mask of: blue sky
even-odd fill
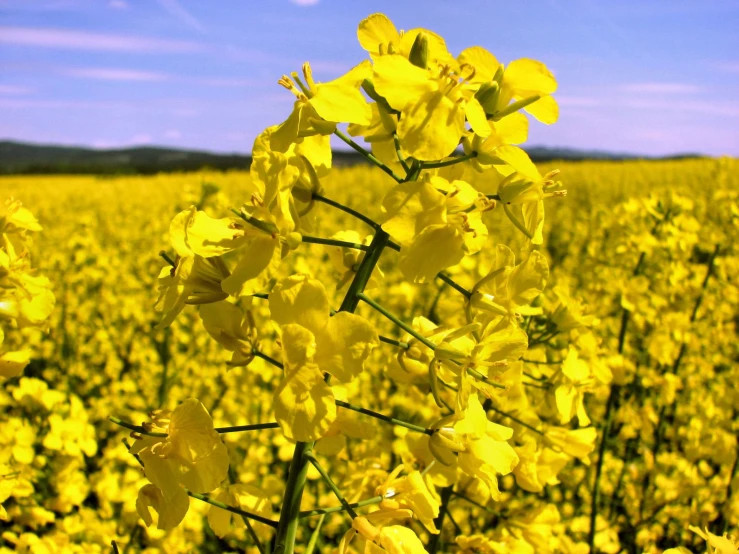
[[[319,79],[330,81],[366,57],[356,39],[357,23],[372,12],[385,12],[399,28],[426,27],[444,36],[453,54],[472,44],[486,47],[503,62],[528,56],[546,62],[559,81],[560,122],[552,126],[532,123],[528,145],[560,146],[657,155],[684,152],[739,156],[739,2],[703,0],[554,0],[515,2],[491,1],[233,0],[0,0],[0,138],[104,147],[151,144],[223,151],[249,152],[255,135],[267,126],[281,122],[291,111],[293,96],[276,84],[278,78],[310,60]]]

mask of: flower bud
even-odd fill
[[[490,81],[492,82],[483,83],[478,90],[475,96],[482,106],[487,114],[494,114],[496,109],[500,91],[500,87],[497,81]]]
[[[494,119],[496,122],[502,118],[528,106],[541,98],[541,95],[535,95],[517,101],[509,105],[495,114]]]
[[[352,527],[364,538],[368,540],[373,541],[379,534],[379,530],[370,523],[368,519],[362,516],[358,516],[352,520]]]
[[[428,35],[421,30],[416,37],[412,46],[409,57],[409,61],[414,65],[423,69],[427,69],[428,59]]]
[[[289,232],[285,238],[286,243],[291,250],[295,250],[302,242],[302,235],[297,232]]]

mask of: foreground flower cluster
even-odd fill
[[[271,400],[274,418],[286,440],[296,441],[274,540],[276,551],[292,552],[309,464],[317,470],[354,522],[338,548],[343,552],[366,543],[360,550],[427,552],[415,529],[402,524],[415,518],[423,522],[428,549],[437,552],[449,496],[460,479],[478,480],[493,501],[502,499],[497,477],[511,474],[522,461],[512,442],[513,428],[489,420],[486,411],[513,404],[523,383],[516,362],[528,348],[523,319],[538,312],[531,306],[548,281],[548,262],[534,247],[541,242],[545,196],[565,195],[547,175],[543,178],[523,150],[511,144],[526,140],[528,121],[522,109],[548,124],[557,120],[554,77],[542,63],[521,58],[505,66],[484,48],[472,47],[454,58],[440,37],[422,28],[400,34],[386,17],[378,13],[361,22],[357,37],[371,57],[330,83],[316,83],[309,64],[279,82],[296,96],[293,113],[281,124],[267,129],[254,141],[251,196],[232,217],[214,218],[194,206],[176,215],[168,235],[174,255],[162,254],[169,263],[160,273],[160,328],[167,328],[188,305],[198,306],[205,331],[232,354],[231,365],[248,365],[258,356],[284,372]],[[137,508],[147,524],[153,523],[149,508],[158,513],[158,527],[169,530],[183,519],[189,507],[188,493],[212,493],[228,476],[229,454],[203,405],[191,398],[171,412],[157,413],[135,433],[131,453],[137,455],[151,484],[140,489]],[[324,449],[323,439],[361,438],[343,414],[348,410],[420,433],[429,459],[411,464],[418,469],[401,478],[403,494],[393,488],[368,517],[358,515],[315,455]],[[354,213],[374,234],[354,241],[312,235],[321,203],[352,215],[353,209],[324,196],[321,181],[331,168],[330,134],[339,136],[395,181],[382,200],[382,222]],[[426,427],[364,409],[361,396],[348,392],[367,370],[366,361],[384,341],[410,364],[424,357],[423,367],[406,372],[421,381],[408,383],[422,392],[430,388],[436,420]],[[407,283],[447,282],[466,300],[465,320],[403,322],[374,298],[382,297],[382,278],[372,277],[386,250],[397,250],[397,266]],[[499,203],[528,241],[518,258],[508,246],[497,245],[492,268],[468,291],[443,272],[482,250],[490,233],[482,217]],[[305,272],[279,277],[285,259],[306,242],[341,249],[346,290],[335,313],[324,282]],[[527,442],[531,453],[551,447],[560,466],[571,457],[584,457],[592,450],[596,431],[556,428],[548,435],[533,425],[529,427],[548,440]],[[267,302],[281,352],[276,359],[264,353],[263,324],[252,312],[254,297]],[[398,326],[393,336],[381,335],[373,322],[355,313],[361,301]],[[562,425],[570,422],[577,397],[557,394]],[[497,186],[497,191],[473,188],[467,175],[479,174]],[[368,151],[341,132],[338,123],[349,123],[348,134],[365,138],[373,149]],[[454,155],[463,142],[467,152]],[[389,468],[398,476],[405,467]],[[589,424],[581,406],[577,414]],[[587,367],[579,379],[590,379]]]
[[[479,46],[451,55],[440,37],[427,30],[398,31],[386,17],[374,14],[360,24],[358,38],[370,59],[328,84],[317,82],[309,66],[279,82],[297,97],[292,115],[256,138],[251,173],[158,176],[145,180],[37,179],[33,188],[17,181],[43,222],[56,222],[44,266],[62,303],[25,376],[9,379],[2,395],[1,461],[9,466],[0,484],[9,523],[0,552],[221,551],[464,553],[671,551],[736,551],[737,505],[736,341],[738,196],[736,160],[706,160],[642,164],[563,164],[572,198],[565,201],[554,168],[537,168],[522,149],[530,116],[546,124],[556,121],[555,80],[543,64],[525,58],[503,65]],[[376,168],[331,169],[330,135],[346,141]],[[162,269],[151,246],[152,231],[167,240]],[[156,315],[150,308],[151,282],[159,269]]]
[[[31,233],[41,231],[41,227],[31,212],[18,201],[11,197],[0,204],[0,325],[0,377],[5,378],[18,376],[28,364],[32,353],[29,345],[20,334],[16,340],[6,335],[26,328],[43,327],[54,306],[55,298],[50,289],[50,281],[44,276],[36,274],[31,263]]]

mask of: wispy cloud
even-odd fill
[[[290,2],[291,3],[299,6],[304,7],[312,6],[318,4],[320,0],[289,0]]]
[[[134,81],[151,82],[172,80],[169,75],[162,73],[127,69],[105,68],[69,68],[58,71],[62,75],[108,81]]]
[[[125,10],[129,8],[130,7],[127,1],[123,0],[109,0],[108,5],[111,8],[119,10]]]
[[[146,52],[169,53],[190,53],[203,50],[204,46],[194,42],[156,38],[94,33],[73,30],[53,28],[40,28],[12,27],[2,26],[0,30],[0,44],[62,49],[104,51]]]
[[[164,9],[171,15],[182,22],[186,25],[194,29],[200,33],[205,34],[206,30],[199,20],[188,11],[176,0],[157,0],[160,6]]]
[[[635,83],[625,84],[620,87],[624,92],[651,94],[691,94],[703,91],[702,87],[693,84],[685,83],[671,83],[649,82],[643,83]]]
[[[671,102],[667,102],[652,100],[647,100],[634,99],[624,101],[622,105],[629,108],[640,109],[644,109],[657,111],[661,110],[685,112],[691,112],[728,117],[739,117],[739,107],[733,104],[722,102],[709,102],[704,100],[691,102],[687,101]]]
[[[88,110],[101,109],[112,110],[137,109],[140,107],[130,103],[115,101],[62,100],[22,99],[0,98],[0,108],[17,109],[30,109],[34,110],[39,109],[73,109]]]
[[[134,82],[182,82],[195,85],[219,88],[241,88],[248,87],[264,88],[265,84],[263,80],[233,77],[193,77],[154,71],[109,67],[70,67],[53,70],[58,74],[69,77],[107,81]]]
[[[559,104],[563,106],[586,107],[598,106],[602,105],[602,99],[598,98],[582,96],[556,96],[555,98]]]
[[[152,144],[153,140],[151,135],[143,133],[141,133],[133,136],[128,142],[133,145],[143,145]]]
[[[0,84],[0,95],[7,96],[22,96],[30,94],[36,91],[35,89],[28,87],[13,85],[6,85]]]
[[[712,65],[723,72],[734,73],[739,73],[739,61],[734,62],[717,62]]]

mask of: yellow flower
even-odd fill
[[[339,554],[346,554],[354,537],[358,535],[366,542],[363,550],[364,554],[428,554],[418,536],[412,530],[402,526],[387,526],[378,530],[370,521],[375,519],[376,515],[372,514],[367,517],[360,516],[352,520],[352,527],[343,537],[339,545]]]
[[[221,488],[217,494],[212,495],[214,499],[227,505],[269,518],[273,517],[271,503],[268,495],[257,487],[246,484],[230,484]],[[215,534],[222,539],[231,531],[232,526],[244,527],[243,519],[238,515],[213,505],[210,506],[207,517],[208,523]],[[267,527],[262,523],[252,522],[252,526],[256,529]]]
[[[560,416],[560,424],[566,424],[577,414],[579,426],[586,426],[591,423],[584,406],[584,392],[593,382],[591,371],[587,362],[579,358],[576,349],[570,346],[566,357],[562,365],[561,371],[556,378],[552,378],[552,383],[556,385],[555,392],[555,403]]]
[[[560,427],[550,426],[545,429],[544,438],[544,443],[556,452],[561,452],[578,459],[586,465],[590,465],[589,455],[595,448],[595,442],[597,438],[597,432],[594,426],[580,429],[572,430]]]
[[[464,50],[458,58],[460,64],[466,64],[476,69],[472,80],[475,84],[482,85],[482,94],[478,94],[487,114],[495,121],[508,117],[513,113],[522,108],[538,120],[546,124],[556,123],[558,116],[558,105],[551,95],[557,90],[556,79],[544,64],[535,60],[524,58],[512,61],[505,67],[499,63],[495,56],[483,48],[476,46]]]
[[[425,174],[423,180],[399,184],[392,188],[384,198],[382,207],[387,219],[381,227],[401,244],[399,267],[407,279],[420,283],[431,281],[440,270],[458,264],[466,254],[473,254],[479,251],[487,240],[488,231],[481,218],[482,213],[493,206],[490,202],[464,181],[455,180],[451,183],[442,177]]]
[[[504,145],[495,149],[493,154],[498,160],[502,160],[508,167],[500,167],[501,171],[505,172],[507,176],[499,185],[498,191],[501,201],[510,204],[527,204],[540,201],[547,197],[556,196],[563,196],[567,191],[555,191],[561,184],[551,179],[559,174],[559,170],[553,170],[542,176],[526,152],[520,148],[510,145]]]
[[[84,454],[89,457],[94,456],[97,452],[98,447],[96,437],[95,428],[88,421],[88,414],[81,400],[77,397],[72,395],[69,400],[68,409],[64,414],[54,413],[49,416],[50,429],[43,441],[43,446],[48,449],[59,451],[69,456],[80,457]]]
[[[147,524],[152,524],[145,507],[150,506],[160,513],[159,528],[170,528],[177,525],[187,511],[189,501],[185,488],[197,493],[207,493],[217,488],[227,475],[229,463],[228,450],[215,430],[210,415],[198,400],[192,398],[185,401],[172,411],[158,411],[152,413],[153,421],[144,425],[153,432],[166,433],[166,437],[142,436],[132,444],[131,453],[139,455],[144,467],[144,473],[156,490],[147,487],[139,493],[140,507],[137,501],[138,511]]]
[[[515,254],[506,245],[497,245],[495,253],[495,260],[489,272],[474,287],[470,305],[485,314],[483,318],[505,327],[519,315],[540,313],[539,309],[529,307],[531,303],[542,292],[549,276],[548,264],[545,257],[538,251],[533,251],[520,263],[516,264]]]
[[[432,533],[438,534],[439,530],[435,527],[434,520],[439,515],[440,505],[437,499],[432,493],[428,483],[419,471],[413,471],[402,477],[398,477],[404,466],[400,465],[391,473],[383,484],[375,490],[375,494],[385,498],[380,505],[380,510],[393,510],[410,509],[427,529]]]
[[[227,350],[234,353],[228,365],[235,366],[247,366],[254,357],[253,351],[257,346],[257,332],[251,311],[242,312],[239,308],[228,302],[219,302],[202,305],[199,311],[205,331]]]
[[[493,500],[498,500],[500,496],[497,480],[497,474],[508,475],[520,461],[515,451],[507,442],[512,436],[514,430],[489,421],[476,393],[469,396],[467,409],[459,416],[454,414],[441,419],[433,427],[436,431],[429,441],[429,447],[436,460],[445,465],[449,465],[455,462],[454,452],[460,469],[469,475],[480,479],[485,482]]]
[[[340,312],[331,317],[326,289],[321,282],[303,275],[294,275],[278,282],[268,298],[272,319],[281,325],[285,377],[275,392],[275,416],[287,438],[299,441],[315,441],[326,433],[336,416],[335,398],[330,388],[324,381],[323,374],[329,373],[342,383],[350,382],[361,373],[365,361],[373,348],[380,343],[373,326],[359,316],[345,312]]]
[[[373,155],[385,164],[396,169],[400,166],[396,149],[394,135],[398,125],[397,115],[390,113],[389,106],[385,107],[380,103],[372,103],[370,106],[372,113],[371,121],[366,125],[350,124],[347,129],[348,133],[352,136],[360,136],[370,144]],[[405,159],[408,155],[401,150],[401,154]]]
[[[15,377],[21,374],[30,361],[32,353],[29,349],[25,349],[17,351],[4,351],[0,348],[0,377],[8,378]],[[4,336],[2,329],[0,329],[0,347],[2,347]]]
[[[556,452],[549,448],[537,448],[536,441],[530,441],[519,447],[513,447],[520,459],[519,463],[514,469],[514,474],[518,485],[523,489],[530,492],[541,492],[545,485],[558,485],[557,475],[569,461],[569,457],[561,452]]]
[[[325,249],[339,275],[336,287],[339,291],[345,290],[356,274],[356,271],[364,257],[365,252],[356,248],[333,246],[327,246]],[[363,241],[357,231],[340,231],[330,237],[331,239],[358,244],[363,244],[367,245],[371,242],[372,236],[366,236]],[[380,268],[376,268],[365,287],[365,291],[378,287],[378,280],[374,277],[377,275],[382,278],[383,274]]]
[[[157,328],[161,329],[170,325],[187,304],[204,304],[221,301],[228,297],[227,293],[223,292],[221,285],[222,281],[231,274],[220,257],[204,258],[197,256],[189,256],[176,259],[173,267],[167,266],[162,269],[159,276],[159,297],[155,306],[156,310],[165,313]]]
[[[165,497],[163,491],[150,483],[142,487],[138,492],[136,503],[136,508],[137,512],[148,528],[153,522],[149,508],[152,508],[158,515],[157,528],[164,530],[169,530],[175,528],[184,518],[189,508],[189,499],[186,491],[182,488],[172,489],[170,496]]]
[[[34,448],[34,444],[36,440],[36,431],[31,424],[22,419],[13,417],[3,423],[2,429],[0,431],[0,443],[4,447],[0,451],[0,462],[4,463],[9,461],[11,458],[20,464],[30,465],[36,456]]]
[[[552,308],[552,312],[550,316],[551,321],[557,325],[558,330],[565,332],[584,327],[589,327],[597,321],[594,315],[584,315],[585,309],[582,301],[570,295],[568,287],[563,285],[557,285],[551,289],[557,301]]]
[[[340,78],[327,83],[314,83],[311,66],[306,62],[302,68],[305,83],[299,80],[296,72],[292,74],[299,86],[289,76],[283,76],[278,83],[290,91],[297,97],[292,114],[273,132],[270,138],[271,149],[280,152],[285,152],[302,137],[317,135],[328,135],[334,132],[337,122],[353,123],[365,125],[370,122],[371,112],[368,104],[359,90],[360,85],[370,72],[369,62],[362,62]]]
[[[434,67],[438,65],[453,64],[454,59],[448,51],[443,38],[427,29],[412,29],[408,31],[399,31],[385,14],[377,13],[371,15],[360,22],[357,33],[358,39],[362,47],[369,53],[373,60],[385,55],[396,54],[409,58],[419,35],[423,35],[426,42],[427,53],[426,58],[428,66]]]
[[[205,258],[209,258],[222,255],[236,248],[245,241],[247,235],[244,223],[232,218],[213,219],[202,211],[198,211],[195,206],[176,214],[170,225],[169,234],[171,244],[179,257],[198,256]]]
[[[457,72],[448,65],[427,68],[418,67],[401,54],[379,56],[375,59],[373,81],[375,89],[400,116],[397,131],[402,150],[418,160],[427,161],[443,159],[454,152],[465,132],[465,121],[469,122],[475,133],[484,137],[490,135],[490,129],[483,109],[472,89],[464,85],[475,70],[465,66]]]
[[[694,526],[687,527],[706,541],[709,548],[710,554],[739,554],[739,538],[725,534],[720,536],[710,533],[706,527],[705,532]]]

